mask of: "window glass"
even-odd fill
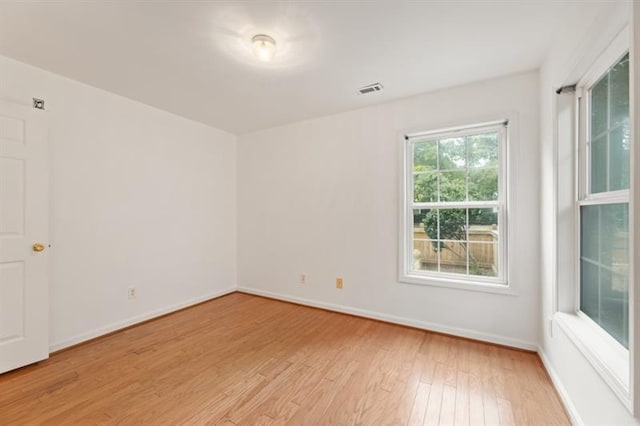
[[[495,200],[498,200],[498,176],[499,172],[497,167],[492,168],[470,169],[468,177],[468,195],[470,201]]]
[[[591,138],[594,139],[603,133],[607,130],[608,104],[608,86],[609,80],[607,75],[600,80],[592,89],[591,94]]]
[[[441,173],[440,190],[440,201],[466,201],[466,175],[465,171],[446,171]]]
[[[628,189],[630,172],[629,164],[630,154],[630,135],[628,126],[620,126],[611,132],[609,148],[610,191]]]
[[[591,193],[598,193],[607,191],[607,171],[608,167],[607,154],[607,135],[602,135],[602,136],[592,141],[591,146]]]
[[[629,151],[630,147],[629,126],[629,58],[628,53],[608,71],[590,90],[590,136],[589,140],[590,154],[590,184],[589,193],[599,193],[627,189],[629,188]]]
[[[628,203],[581,206],[581,247],[580,266],[581,276],[580,309],[608,332],[624,346],[628,348],[628,288],[629,258]]]

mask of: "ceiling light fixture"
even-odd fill
[[[252,48],[254,54],[260,61],[267,62],[271,61],[275,55],[276,51],[276,45],[275,41],[271,36],[260,34],[256,35],[252,38],[253,50]]]

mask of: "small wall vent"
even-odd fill
[[[376,83],[365,86],[364,86],[358,89],[359,94],[366,94],[380,91],[384,88],[383,87],[380,83]]]

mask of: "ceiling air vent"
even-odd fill
[[[376,83],[365,86],[364,86],[358,89],[359,94],[366,94],[380,91],[384,88],[383,87],[380,83]]]

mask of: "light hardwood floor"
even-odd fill
[[[139,424],[289,424],[304,425],[323,424],[346,425],[427,424],[516,425],[569,424],[568,418],[536,354],[266,299],[238,292],[54,354],[49,360],[0,376],[0,424],[91,424],[98,423]]]

